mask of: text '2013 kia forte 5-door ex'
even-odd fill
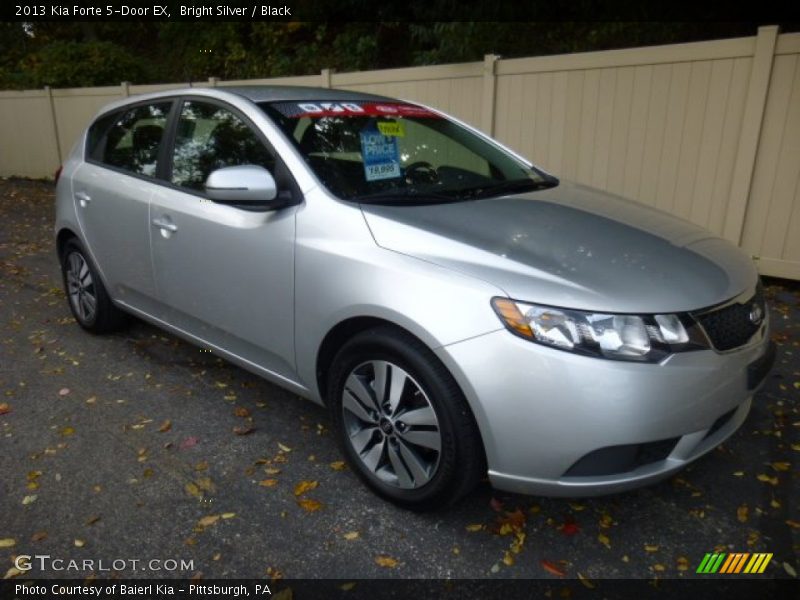
[[[499,489],[532,494],[578,496],[621,491],[662,479],[720,444],[741,425],[774,357],[763,296],[753,261],[730,243],[665,213],[580,185],[559,181],[485,135],[438,111],[412,103],[348,91],[264,86],[170,91],[128,98],[103,108],[65,161],[57,187],[57,246],[70,308],[81,326],[96,334],[120,327],[129,313],[177,334],[330,409],[347,460],[361,479],[381,496],[412,509],[434,508],[457,500],[485,476]]]

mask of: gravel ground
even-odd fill
[[[450,511],[418,515],[398,509],[370,494],[342,464],[326,411],[138,320],[124,333],[100,338],[83,332],[71,318],[63,295],[52,241],[53,185],[45,182],[0,179],[0,575],[14,576],[13,558],[20,554],[48,554],[55,558],[96,561],[87,569],[32,571],[39,577],[106,577],[97,561],[126,560],[119,577],[461,578],[691,578],[705,552],[774,552],[764,577],[793,578],[798,570],[798,464],[800,460],[800,288],[795,282],[766,281],[779,358],[744,427],[724,445],[672,479],[646,489],[602,498],[577,500],[514,496],[492,490],[486,483]],[[178,571],[149,570],[151,559],[177,559]],[[312,488],[296,497],[300,482]]]

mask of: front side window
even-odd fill
[[[531,190],[557,185],[557,180],[538,171],[456,123],[428,109],[407,103],[353,101],[349,102],[289,102],[261,103],[261,107],[296,146],[315,175],[334,194],[343,199],[364,202],[416,203],[430,201],[456,201]]]
[[[90,128],[89,137],[89,151],[92,158],[110,166],[116,167],[132,173],[149,177],[155,177],[158,163],[159,152],[171,106],[170,101],[139,106],[113,116],[101,119]]]
[[[195,190],[202,190],[205,182],[211,172],[219,168],[251,164],[262,166],[274,174],[275,159],[250,127],[229,110],[214,104],[192,101],[188,101],[183,104],[177,129],[174,148],[171,182],[179,186]]]

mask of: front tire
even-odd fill
[[[71,239],[64,245],[61,264],[64,288],[70,309],[74,317],[81,327],[93,333],[99,334],[112,332],[121,329],[127,322],[127,315],[113,304],[95,268],[83,247],[77,239]]]
[[[388,327],[381,327],[360,333],[344,345],[334,359],[328,385],[328,399],[344,453],[355,473],[377,494],[401,506],[414,510],[430,510],[453,504],[470,491],[485,473],[485,460],[479,433],[472,414],[456,382],[438,358],[420,341],[405,333]]]

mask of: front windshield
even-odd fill
[[[461,126],[427,109],[407,103],[351,101],[347,102],[295,102],[261,103],[261,107],[294,143],[318,179],[335,195],[343,199],[364,202],[418,203],[466,200],[552,187],[558,181],[534,169]]]

